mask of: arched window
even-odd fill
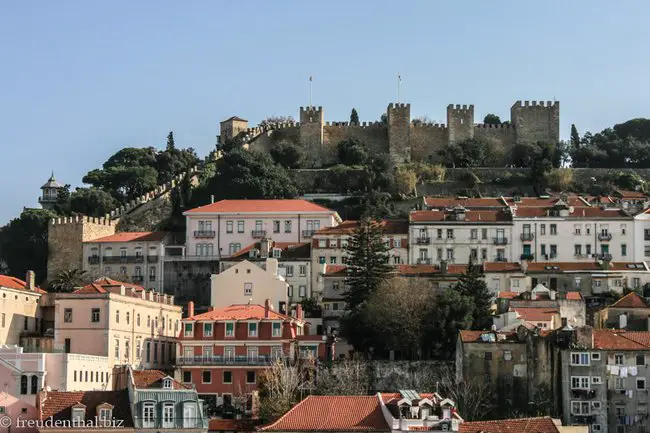
[[[22,375],[21,377],[20,388],[20,394],[22,395],[26,395],[28,390],[28,378],[26,375]]]
[[[38,378],[36,375],[32,375],[31,378],[31,394],[37,394],[38,390]]]

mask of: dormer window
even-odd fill
[[[165,378],[163,381],[163,389],[173,389],[173,383],[171,378]]]
[[[97,416],[99,421],[103,422],[107,422],[111,420],[112,418],[112,414],[113,406],[107,403],[103,403],[97,407]]]
[[[76,423],[80,423],[84,421],[85,419],[85,415],[86,409],[85,405],[81,404],[82,403],[78,403],[72,407],[72,413],[71,420],[73,424]]]
[[[282,250],[278,248],[274,248],[273,251],[273,257],[276,258],[280,258],[281,256],[281,252]]]

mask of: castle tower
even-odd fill
[[[449,143],[457,143],[474,137],[474,105],[457,105],[449,104],[447,107],[447,116],[448,138]]]
[[[234,116],[221,122],[220,123],[220,133],[219,137],[218,144],[224,144],[228,140],[233,138],[239,134],[240,132],[245,131],[248,127],[248,121],[236,116]]]
[[[515,128],[516,139],[517,143],[543,141],[541,142],[555,143],[559,142],[559,102],[543,101],[517,101],[511,108],[511,122]]]
[[[309,106],[307,107],[300,107],[300,141],[302,145],[312,149],[317,149],[320,151],[321,146],[323,143],[323,138],[324,116],[322,107]]]
[[[39,202],[43,209],[52,209],[56,205],[59,191],[66,187],[55,179],[53,171],[51,176],[46,183],[40,188],[42,191],[41,197],[39,198]]]
[[[73,269],[83,269],[83,242],[115,234],[117,221],[112,221],[108,218],[93,218],[85,216],[76,216],[72,217],[55,218],[50,221],[48,228],[48,250],[47,273],[47,281],[52,281],[61,271]]]
[[[410,162],[411,158],[410,129],[410,104],[398,103],[396,104],[390,103],[387,108],[388,138],[389,152],[392,163],[395,164]]]

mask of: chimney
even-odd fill
[[[267,273],[274,276],[278,275],[278,260],[273,258],[267,258],[266,263],[266,267]]]
[[[298,320],[302,320],[304,319],[304,315],[302,306],[299,302],[296,306],[296,317]]]
[[[264,306],[265,308],[264,315],[265,319],[269,319],[270,317],[270,300],[266,298]]]
[[[213,306],[209,306],[207,310],[209,312],[213,311],[214,309],[214,307]]]
[[[550,290],[549,295],[551,300],[556,300],[556,291],[552,290]]]
[[[211,195],[211,204],[215,203],[214,202],[214,195]]]
[[[623,313],[619,315],[619,329],[626,329],[627,325],[627,313]]]
[[[191,300],[188,304],[188,318],[190,318],[194,316],[194,302],[192,301]]]
[[[260,242],[260,256],[263,258],[268,258],[270,255],[271,248],[272,242],[271,240],[265,237]]]
[[[25,288],[30,291],[34,291],[36,290],[35,281],[35,272],[31,270],[28,270],[26,274],[25,284]]]
[[[447,274],[448,272],[448,262],[444,260],[443,259],[440,263],[440,272],[443,274]]]

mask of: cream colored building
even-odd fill
[[[108,357],[109,367],[128,363],[137,368],[167,368],[174,364],[176,338],[179,332],[182,307],[174,305],[173,297],[146,290],[139,286],[103,278],[70,294],[60,294],[55,300],[55,345],[69,353],[80,353]]]
[[[270,301],[275,311],[286,312],[286,307],[288,300],[288,284],[284,277],[279,273],[278,262],[277,258],[267,258],[263,268],[247,260],[243,260],[219,274],[212,274],[211,279],[211,307],[216,308],[225,308],[231,305],[251,303],[265,305],[266,299]]]
[[[410,212],[409,220],[410,264],[438,264],[442,261],[449,263],[468,263],[471,255],[475,263],[479,263],[491,261],[501,261],[505,262],[511,259],[514,253],[512,239],[513,227],[512,216],[507,208],[500,210],[468,210],[460,205],[450,209],[417,211]]]
[[[34,282],[35,276],[33,272],[29,271],[26,278],[27,282],[21,280],[10,276],[0,275],[0,345],[15,344],[19,344],[22,336],[38,333],[40,326],[40,312],[38,306],[39,300],[45,292],[37,287]]]
[[[113,277],[125,281],[129,281],[155,291],[162,292],[163,282],[163,261],[164,247],[168,238],[168,232],[123,232],[83,242],[83,269],[94,276],[104,276]]]
[[[187,227],[185,256],[198,260],[218,260],[234,255],[245,247],[265,238],[278,242],[303,243],[309,241],[315,232],[322,228],[335,226],[342,221],[336,212],[304,200],[286,200],[223,200],[184,212]]]

